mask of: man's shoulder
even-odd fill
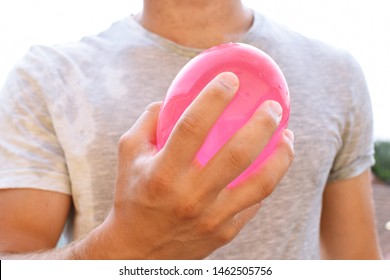
[[[85,36],[78,40],[52,45],[36,45],[31,47],[26,56],[44,59],[55,60],[74,59],[78,60],[87,58],[93,56],[94,54],[102,56],[105,53],[113,53],[114,49],[122,48],[125,46],[129,46],[136,43],[140,33],[134,25],[131,19],[127,17],[113,23],[106,29],[98,33]]]
[[[360,65],[349,51],[345,49],[316,38],[301,33],[258,13],[257,14],[257,25],[250,39],[250,43],[268,53],[281,67],[290,69],[294,72],[301,70],[305,72],[320,73],[330,76],[336,75],[336,73],[351,73],[360,71]]]
[[[348,52],[340,47],[331,44],[321,39],[310,36],[285,25],[255,11],[255,23],[250,39],[255,43],[262,45],[266,48],[278,50],[282,50],[286,53],[293,52],[297,55],[303,54],[324,55],[332,57],[333,56],[348,56]]]

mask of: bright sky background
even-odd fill
[[[272,18],[307,36],[314,37],[350,51],[360,63],[365,73],[370,90],[374,110],[375,128],[375,135],[377,139],[385,139],[390,140],[390,84],[390,21],[388,1],[383,0],[244,0],[245,3]],[[9,70],[20,57],[28,50],[29,46],[36,44],[52,45],[77,40],[83,36],[97,33],[107,28],[111,23],[139,10],[142,8],[142,0],[9,0],[0,0],[0,84],[2,85]]]

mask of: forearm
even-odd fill
[[[3,252],[0,253],[0,259],[3,260],[52,260],[69,259],[73,259],[68,254],[64,252],[67,249],[63,248],[61,249],[55,249],[44,251],[31,252],[25,253]]]
[[[3,260],[70,260],[93,259],[105,259],[107,258],[106,254],[107,250],[104,250],[104,243],[99,240],[98,234],[94,231],[84,238],[73,242],[65,247],[43,250],[28,252],[16,252],[8,251],[0,252],[0,259]]]

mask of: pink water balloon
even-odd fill
[[[163,148],[173,128],[184,111],[208,83],[219,74],[223,72],[232,72],[236,74],[240,82],[238,92],[219,118],[209,133],[207,138],[196,156],[198,161],[204,166],[238,129],[244,125],[260,105],[266,100],[275,100],[282,106],[283,112],[282,118],[278,128],[269,143],[253,163],[238,177],[229,185],[232,186],[237,184],[248,176],[272,153],[283,130],[287,127],[290,111],[290,100],[288,86],[281,70],[271,57],[262,51],[250,45],[239,43],[228,43],[211,48],[201,53],[184,66],[175,78],[169,88],[160,113],[157,130],[157,146],[159,150]]]

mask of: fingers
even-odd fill
[[[221,211],[217,211],[209,212],[207,216],[205,216],[200,224],[200,228],[201,232],[210,233],[214,233],[215,237],[221,246],[228,243],[233,240],[236,236],[242,229],[256,214],[260,208],[260,202],[247,208],[236,214],[232,217],[225,217],[221,215]]]
[[[163,102],[157,102],[149,105],[144,112],[139,118],[129,131],[128,131],[120,138],[118,147],[120,156],[124,151],[127,154],[135,156],[140,150],[145,148],[149,149],[153,147],[156,142],[156,132],[158,116],[162,103]]]
[[[175,126],[163,149],[166,154],[166,160],[175,162],[179,162],[183,164],[192,162],[214,124],[227,106],[233,98],[238,89],[239,82],[236,75],[230,72],[226,72],[220,74],[208,84],[185,111]]]
[[[220,194],[216,202],[216,208],[222,207],[226,212],[222,215],[230,216],[260,202],[270,195],[286,173],[292,162],[294,157],[293,144],[294,137],[292,132],[286,129],[282,134],[274,152],[266,160],[252,175],[233,188],[225,188]]]
[[[233,226],[238,233],[251,219],[253,219],[259,210],[261,206],[261,203],[257,203],[243,210],[234,216],[232,220]]]
[[[224,188],[247,168],[257,157],[268,143],[276,130],[281,119],[282,109],[280,105],[274,101],[265,101],[257,110],[247,124],[240,129],[218,152],[206,165],[202,171],[203,174],[200,178],[206,178],[204,184],[216,188],[215,191],[218,192]]]
[[[236,235],[254,216],[260,207],[261,202],[270,195],[287,171],[293,160],[293,133],[288,129],[284,130],[274,151],[258,169],[238,185],[232,188],[225,188],[219,193],[218,197],[214,200],[209,212],[212,213],[213,221],[225,221],[221,229],[226,237]]]

